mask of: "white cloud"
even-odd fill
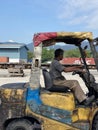
[[[97,30],[98,28],[98,0],[59,0],[60,4],[59,13],[58,18],[62,21],[68,24],[69,25],[74,26],[79,25],[81,25],[79,26],[84,25],[83,27],[85,27],[87,29]]]
[[[14,40],[10,40],[7,42],[16,42]]]

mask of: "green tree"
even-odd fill
[[[88,58],[93,57],[92,52],[89,50],[87,50],[86,53]]]
[[[42,53],[42,62],[52,61],[51,60],[53,59],[54,55],[54,50],[53,49],[43,48]]]
[[[64,57],[80,57],[80,53],[78,48],[76,49],[68,50],[64,52]]]
[[[31,61],[33,57],[33,52],[29,51],[27,53],[28,61]]]
[[[70,50],[68,50],[64,52],[64,57],[81,57],[81,56],[80,52],[78,48]],[[91,53],[90,50],[86,50],[86,55],[88,58],[91,57]]]

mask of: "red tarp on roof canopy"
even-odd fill
[[[51,45],[55,44],[52,42],[64,42],[70,44],[80,44],[80,42],[82,42],[84,40],[89,39],[87,40],[92,40],[93,38],[92,33],[90,32],[48,32],[44,33],[39,33],[35,34],[33,39],[34,45],[34,46],[38,46],[42,41],[45,46]]]
[[[39,33],[34,35],[34,40],[33,38],[34,44],[34,46],[38,46],[41,42],[45,40],[49,40],[49,39],[57,37],[57,33],[55,32],[51,32],[53,33]]]

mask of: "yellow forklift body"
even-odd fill
[[[63,93],[49,92],[44,92],[46,93],[42,93],[41,96],[42,102],[46,105],[47,105],[60,109],[66,110],[70,110],[70,111],[75,109],[75,103],[73,94],[71,92]]]
[[[55,129],[60,130],[81,130],[73,126],[67,124],[61,123],[55,120],[52,120],[48,118],[42,116],[33,112],[32,113],[32,109],[31,111],[30,109],[27,105],[26,113],[27,115],[32,116],[40,120],[41,120],[42,124],[41,126],[42,130],[57,130]]]
[[[38,105],[37,104],[35,105],[35,102],[32,101],[28,102],[28,104],[26,110],[26,115],[28,116],[35,117],[37,119],[41,120],[42,124],[42,126],[43,130],[51,130],[55,129],[62,130],[81,130],[82,126],[83,128],[83,130],[89,130],[90,122],[90,114],[92,113],[92,109],[88,107],[80,106],[77,107],[73,105],[75,104],[75,103],[73,94],[71,92],[63,93],[52,92],[42,91],[44,92],[40,93],[40,97],[42,102],[42,104]],[[70,105],[67,104],[69,103]],[[34,108],[35,107],[35,110]]]

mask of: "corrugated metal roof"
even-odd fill
[[[25,47],[28,51],[28,46],[27,48],[26,44],[22,43],[10,42],[3,42],[5,43],[0,43],[0,48],[20,48]]]

